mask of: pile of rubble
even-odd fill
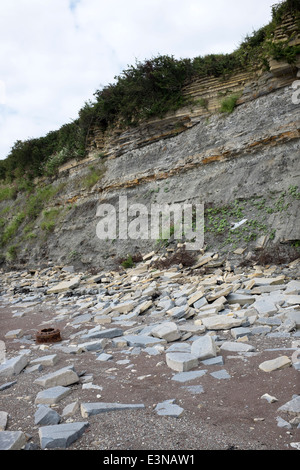
[[[88,387],[89,381],[85,375],[81,376],[74,366],[56,368],[59,352],[70,354],[75,358],[84,352],[95,354],[97,361],[109,361],[112,357],[110,350],[114,348],[128,348],[146,351],[150,355],[161,355],[167,365],[174,373],[174,380],[181,382],[199,377],[207,371],[200,367],[212,364],[223,366],[222,352],[227,351],[239,354],[250,354],[256,351],[251,340],[258,336],[273,338],[284,337],[290,340],[289,354],[280,354],[273,360],[262,362],[258,367],[265,372],[291,367],[300,371],[300,258],[283,267],[274,266],[245,268],[234,266],[218,257],[217,253],[202,253],[192,266],[174,265],[164,269],[157,269],[157,254],[152,252],[144,256],[142,261],[133,268],[95,274],[75,273],[72,266],[50,266],[44,269],[19,272],[1,272],[1,305],[13,307],[16,329],[3,332],[2,350],[0,349],[0,393],[13,385],[19,374],[41,371],[39,377],[35,381],[42,389],[35,398],[36,412],[33,422],[39,426],[40,448],[66,448],[81,436],[89,424],[87,418],[92,415],[117,409],[144,408],[144,404],[112,403],[70,403],[61,416],[50,407],[72,392],[68,386],[80,382]],[[73,329],[70,335],[45,346],[38,341],[36,335],[18,328],[18,319],[33,312],[41,305],[50,307],[55,312],[50,321],[45,321],[40,332],[47,332],[64,322]],[[7,431],[7,412],[0,409],[0,449],[25,448],[27,440],[23,431]],[[287,425],[300,430],[300,394],[288,398],[286,407],[293,417]],[[156,406],[156,413],[172,416],[180,416],[183,410],[171,400],[166,400]],[[20,341],[24,347],[18,355],[5,354],[5,341]],[[84,422],[68,422],[67,418],[79,407]],[[32,350],[48,352],[32,360]],[[218,378],[226,378],[227,373],[224,368],[215,373]],[[56,370],[45,374],[43,369],[50,366]],[[293,447],[300,448],[300,443],[296,442]],[[265,399],[272,400],[267,394]]]

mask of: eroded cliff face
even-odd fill
[[[2,251],[3,258],[14,263],[25,263],[29,266],[49,262],[99,268],[113,267],[117,258],[140,252],[144,253],[157,247],[159,240],[149,238],[145,240],[110,238],[100,240],[96,232],[98,221],[97,208],[103,204],[111,204],[115,209],[118,222],[120,197],[126,197],[128,206],[142,204],[151,211],[152,204],[203,203],[205,208],[205,245],[209,250],[229,253],[238,248],[256,249],[260,244],[270,246],[279,242],[292,243],[300,239],[299,204],[300,188],[300,134],[298,78],[299,61],[294,65],[273,62],[269,73],[258,70],[239,71],[228,79],[197,80],[186,88],[186,93],[197,99],[196,103],[164,118],[143,123],[137,128],[122,130],[115,127],[104,135],[95,128],[91,134],[88,158],[80,162],[73,161],[61,167],[58,177],[51,180],[43,179],[38,182],[38,186],[55,188],[55,194],[45,202],[44,212],[37,217],[28,230],[28,222],[21,223],[12,241],[16,247],[13,258],[7,256],[7,246]],[[221,99],[233,93],[239,93],[236,109],[230,114],[219,113]],[[9,203],[11,208],[22,208],[28,201],[21,192],[15,201]],[[49,231],[45,222],[51,210],[55,216]],[[241,226],[233,229],[234,224],[242,221]]]

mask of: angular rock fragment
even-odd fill
[[[281,369],[285,367],[289,367],[292,363],[292,361],[286,356],[280,356],[280,357],[270,360],[264,362],[259,365],[259,369],[263,370],[265,372],[270,372],[274,370]]]
[[[50,373],[35,380],[34,383],[35,383],[44,387],[67,386],[79,382],[79,378],[76,372],[70,367],[65,367],[54,372]]]
[[[42,449],[49,449],[62,448],[64,449],[68,447],[75,441],[80,438],[90,424],[87,422],[74,422],[72,423],[66,423],[41,427],[39,430],[40,444]]]
[[[21,431],[0,431],[0,450],[19,450],[23,448],[26,443],[26,438],[25,434]]]
[[[47,294],[51,294],[58,293],[66,291],[70,289],[73,289],[79,286],[80,282],[80,277],[78,276],[75,277],[69,280],[63,281],[60,283],[52,287],[47,290]]]
[[[49,406],[45,405],[40,405],[34,415],[35,421],[34,421],[36,425],[54,425],[59,423],[61,418],[59,414],[53,409],[49,408]]]
[[[0,377],[3,376],[11,376],[19,374],[26,366],[28,363],[28,359],[26,355],[22,354],[20,355],[7,360],[0,365]]]
[[[193,342],[191,346],[191,354],[200,360],[202,360],[214,357],[217,355],[217,350],[216,345],[214,340],[211,336],[207,335],[201,337]]]
[[[51,387],[38,393],[35,400],[35,404],[55,404],[71,393],[71,389],[67,387],[59,386],[54,386],[56,387]]]
[[[176,401],[173,399],[169,400],[166,400],[163,402],[157,404],[155,408],[156,413],[159,415],[164,416],[179,417],[184,412],[183,408],[174,403]]]
[[[244,318],[236,318],[232,316],[219,314],[220,315],[215,315],[201,319],[205,327],[210,330],[218,330],[234,328],[239,326],[244,322]]]
[[[151,334],[155,337],[163,339],[169,342],[175,341],[179,339],[181,335],[176,324],[176,323],[169,321],[171,322],[164,322],[156,326],[151,330]]]
[[[112,403],[97,402],[93,403],[82,403],[81,406],[81,414],[83,418],[86,418],[92,415],[95,415],[101,413],[115,411],[133,409],[139,409],[144,408],[144,404],[132,404]]]
[[[197,367],[198,363],[198,359],[194,356],[192,354],[186,353],[172,352],[166,354],[166,362],[168,366],[172,369],[176,371],[181,372],[187,371],[196,367]]]

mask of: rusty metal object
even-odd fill
[[[49,343],[62,341],[61,340],[60,330],[56,328],[57,329],[51,328],[47,328],[41,330],[36,333],[36,342],[39,343]]]

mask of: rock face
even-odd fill
[[[267,73],[246,71],[224,81],[213,80],[214,84],[208,82],[190,85],[198,90],[191,95],[200,98],[202,93],[209,93],[213,103],[209,111],[184,109],[161,120],[149,122],[136,129],[115,132],[105,143],[105,149],[100,146],[84,161],[66,165],[56,179],[42,182],[57,189],[57,195],[48,202],[48,206],[59,208],[60,212],[53,232],[45,233],[40,227],[42,215],[36,221],[35,238],[23,237],[16,255],[16,261],[21,260],[34,267],[37,262],[73,263],[80,267],[106,268],[113,265],[118,258],[137,251],[145,252],[155,249],[159,236],[152,236],[149,225],[140,236],[131,236],[128,219],[121,218],[129,213],[120,209],[120,197],[126,198],[127,208],[134,208],[136,204],[143,204],[149,216],[154,205],[172,204],[176,203],[203,204],[208,208],[215,207],[217,211],[234,205],[235,210],[228,220],[226,227],[213,225],[205,234],[205,243],[210,244],[217,250],[220,246],[220,239],[232,248],[235,241],[243,236],[245,246],[264,246],[268,243],[285,242],[299,239],[298,195],[299,153],[299,106],[292,101],[293,91],[292,85],[297,79],[297,67],[288,69],[280,76]],[[234,84],[233,90],[242,92],[238,105],[232,114],[226,115],[215,111],[218,93],[231,89]],[[114,209],[116,217],[110,225],[110,229],[117,228],[115,236],[110,236],[112,232],[102,239],[97,236],[97,226],[101,219],[98,209],[109,203]],[[96,168],[104,165],[105,171],[93,187],[87,189],[83,182],[90,171],[91,164]],[[62,292],[67,288],[76,287],[76,284],[54,283],[48,286],[49,292]],[[14,202],[14,210],[22,210],[25,203],[24,197],[21,193]],[[127,302],[119,306],[124,314],[129,313],[130,306]],[[99,160],[98,151],[104,152],[104,157]],[[121,237],[118,229],[124,230]],[[14,241],[18,241],[19,232]]]

